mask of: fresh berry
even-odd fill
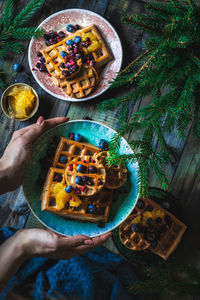
[[[165,219],[166,224],[169,226],[171,225],[172,221],[171,217],[168,215],[166,215],[164,219]]]
[[[71,140],[74,140],[74,133],[73,132],[69,132],[68,134],[68,138]]]
[[[17,63],[13,65],[13,69],[15,72],[19,72],[21,69],[22,68],[20,64]]]
[[[75,179],[75,183],[80,184],[82,184],[82,180],[81,176],[77,176]]]
[[[94,166],[89,166],[88,171],[88,173],[98,173],[98,171],[96,167]]]
[[[61,51],[60,54],[62,58],[63,56],[63,58],[68,54],[64,51]]]
[[[82,182],[87,182],[88,178],[86,175],[83,175],[82,178]]]
[[[153,219],[149,217],[149,218],[146,219],[146,224],[149,225],[153,225]]]
[[[90,160],[91,163],[95,163],[95,160],[91,159]]]
[[[75,57],[77,60],[81,58],[81,54],[80,53],[76,53],[78,54],[75,54]]]
[[[74,30],[74,26],[71,24],[67,24],[66,29],[68,32],[73,32]]]
[[[100,139],[98,145],[99,148],[103,150],[108,150],[108,144],[106,140],[104,139]]]
[[[75,36],[74,39],[74,43],[80,43],[81,39],[81,37],[79,36]]]
[[[101,179],[98,180],[98,185],[102,185],[103,183]]]
[[[74,44],[72,43],[74,43],[72,39],[70,39],[66,41],[66,45],[69,46]]]
[[[156,223],[159,224],[163,221],[162,220],[160,217],[157,217],[155,220]]]
[[[156,239],[156,234],[154,233],[147,233],[147,235],[145,237],[147,241],[152,242]]]
[[[60,69],[61,68],[65,68],[65,62],[64,64],[63,62],[59,64]]]
[[[80,164],[78,165],[77,166],[77,172],[84,173],[86,172],[86,167],[81,164]]]
[[[168,210],[170,207],[170,206],[169,202],[166,201],[162,203],[163,208]]]
[[[73,186],[69,185],[65,187],[65,192],[67,193],[71,193],[72,191],[72,187]]]
[[[40,56],[39,59],[40,62],[43,63],[45,62],[45,58],[42,56]]]
[[[75,141],[78,142],[82,141],[82,137],[79,133],[75,133],[74,138]]]
[[[44,34],[43,36],[45,40],[49,40],[50,36],[48,34]]]
[[[139,232],[137,233],[141,232],[140,225],[138,224],[132,224],[131,226],[131,230],[134,232]]]
[[[83,120],[93,120],[91,117],[87,116],[83,116]]]
[[[139,199],[136,205],[137,208],[142,209],[145,205],[144,201],[143,201]]]
[[[69,165],[69,171],[73,171],[73,165]]]
[[[58,35],[61,39],[65,37],[65,33],[62,31],[61,30],[58,34]]]
[[[46,46],[50,46],[51,44],[49,40],[45,40],[45,42]]]
[[[80,43],[82,44],[81,45],[82,47],[86,47],[86,42],[84,41]]]
[[[70,75],[69,71],[65,70],[63,70],[62,73],[62,75],[66,77]]]
[[[70,64],[72,67],[75,63],[73,59],[70,59]]]
[[[41,67],[41,63],[38,62],[36,65],[37,68],[40,68]]]
[[[59,160],[60,163],[66,163],[67,161],[67,157],[63,155],[60,155]]]
[[[96,206],[92,204],[89,204],[87,208],[87,212],[93,214],[96,212]]]
[[[84,185],[81,189],[81,191],[83,191],[88,187],[85,186]]]
[[[37,52],[37,56],[39,57],[43,55],[42,54],[41,52]]]
[[[77,23],[74,27],[75,30],[78,30],[80,27]]]
[[[57,36],[57,32],[50,31],[49,34],[50,38],[55,38]]]
[[[62,175],[60,174],[55,174],[53,180],[57,182],[61,182],[62,180]]]

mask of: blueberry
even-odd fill
[[[67,157],[63,155],[60,155],[59,160],[60,163],[66,163],[67,161]]]
[[[69,76],[69,72],[67,70],[63,70],[62,73],[62,75],[66,77],[67,76]]]
[[[156,234],[154,233],[147,233],[146,238],[147,241],[151,242],[155,240],[156,238]]]
[[[80,27],[77,23],[74,27],[75,30],[78,30]]]
[[[84,173],[86,172],[86,167],[81,164],[80,164],[78,165],[77,166],[77,172]]]
[[[146,224],[149,225],[153,225],[153,219],[149,217],[149,218],[146,219]]]
[[[50,38],[55,38],[57,35],[57,33],[52,31],[50,32],[49,33]]]
[[[60,38],[64,38],[65,37],[65,33],[62,31],[61,30],[58,34],[58,35]]]
[[[138,224],[132,224],[131,226],[131,230],[134,232],[138,232],[139,234],[140,230],[140,225]]]
[[[96,167],[94,166],[89,166],[88,171],[88,173],[98,173],[98,171]]]
[[[77,176],[75,179],[75,183],[80,184],[82,184],[82,180],[81,176]]]
[[[73,132],[69,132],[68,134],[68,138],[71,140],[74,140],[74,133]]]
[[[17,63],[13,65],[13,69],[15,72],[19,72],[21,69],[21,65]]]
[[[74,31],[74,26],[71,24],[67,24],[66,29],[69,33],[70,32]]]
[[[172,220],[170,216],[168,215],[166,215],[164,219],[165,219],[166,224],[169,226],[172,224]]]
[[[80,43],[81,39],[81,37],[79,36],[75,36],[74,39],[74,43]]]
[[[155,220],[156,223],[159,224],[163,221],[162,220],[160,217],[157,217]]]
[[[65,68],[65,62],[64,64],[63,62],[59,64],[60,69],[61,68]]]
[[[82,136],[80,134],[76,133],[75,132],[74,139],[77,143],[78,142],[82,141]]]
[[[166,201],[162,203],[163,208],[168,210],[170,207],[170,206],[169,202]]]
[[[102,139],[100,139],[98,143],[98,147],[103,150],[108,150],[108,144],[106,140]]]
[[[65,187],[65,192],[67,193],[71,193],[72,189],[72,187],[73,186],[69,185]]]
[[[51,44],[49,40],[45,40],[45,42],[46,46],[50,46]]]
[[[62,58],[63,56],[63,58],[68,54],[64,51],[61,51],[60,54]]]
[[[145,205],[144,201],[143,201],[139,199],[136,205],[137,208],[142,209]]]
[[[87,182],[88,178],[86,175],[84,175],[80,178],[82,178],[82,182],[84,183]]]
[[[74,44],[72,43],[74,43],[72,39],[70,39],[66,41],[66,45],[69,46]]]
[[[93,214],[96,212],[96,206],[92,204],[89,204],[87,208],[87,212]]]

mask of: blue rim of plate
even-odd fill
[[[33,76],[36,81],[46,92],[52,96],[56,97],[56,98],[64,101],[75,102],[81,102],[91,100],[99,96],[108,90],[110,86],[110,84],[104,89],[96,95],[92,95],[84,98],[75,99],[77,98],[66,99],[52,92],[47,88],[43,85],[43,84],[37,77],[35,73],[32,69],[31,50],[34,38],[32,38],[29,44],[28,53],[28,58],[29,66]],[[81,11],[83,12],[87,11],[93,15],[101,19],[107,24],[108,24],[115,34],[119,42],[119,47],[122,54],[121,57],[119,64],[118,71],[117,70],[116,75],[113,79],[115,78],[120,70],[122,65],[123,53],[122,45],[121,41],[117,32],[111,24],[111,23],[106,20],[105,18],[98,14],[90,10],[77,8],[70,8],[72,9],[67,9],[59,11],[51,15],[41,22],[37,28],[41,28],[43,24],[45,24],[48,20],[57,15],[66,11],[68,12],[73,11]]]
[[[97,145],[100,138],[105,138],[108,143],[116,132],[107,126],[94,121],[77,120],[75,121],[70,121],[57,126],[43,134],[35,143],[33,147],[32,158],[24,176],[23,187],[24,193],[30,208],[35,217],[45,226],[60,234],[68,236],[73,236],[79,234],[86,235],[92,237],[100,235],[113,230],[121,224],[126,219],[133,209],[139,196],[139,186],[137,181],[138,163],[136,162],[126,164],[128,171],[128,178],[126,183],[121,188],[114,191],[113,198],[108,221],[103,228],[98,227],[95,223],[78,221],[64,218],[46,211],[41,211],[41,206],[40,195],[43,187],[39,185],[37,181],[41,171],[40,160],[45,157],[48,147],[51,142],[53,137],[58,136],[62,136],[67,137],[69,132],[78,132],[84,137],[84,141],[92,144]],[[125,139],[121,137],[121,142],[120,153],[132,154],[133,152]]]

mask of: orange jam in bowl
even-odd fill
[[[19,121],[27,120],[28,119],[34,115],[37,110],[39,103],[39,99],[37,94],[34,89],[28,85],[23,83],[18,83],[13,85],[12,85],[6,89],[2,95],[1,104],[4,112],[9,118],[14,116],[15,114],[15,118]]]

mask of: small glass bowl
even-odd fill
[[[39,98],[37,93],[31,86],[24,83],[15,83],[17,84],[10,85],[3,93],[1,97],[1,106],[3,111],[8,118],[12,119],[12,117],[9,111],[9,107],[8,100],[7,101],[8,94],[12,88],[16,86],[20,87],[21,86],[25,86],[30,87],[32,91],[35,96],[35,101],[34,108],[29,115],[25,118],[16,118],[16,121],[24,121],[29,119],[34,116],[38,109],[39,105]]]

